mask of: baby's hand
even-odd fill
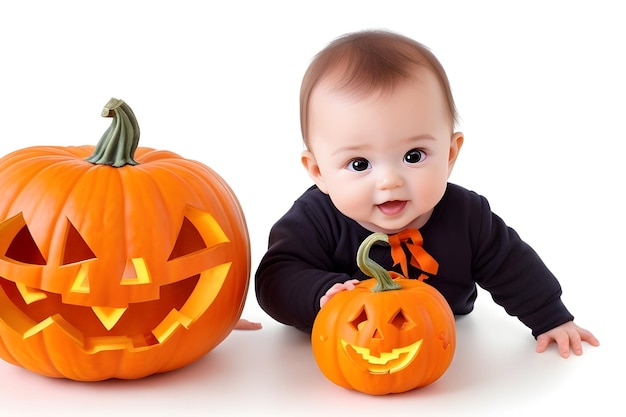
[[[262,324],[259,322],[252,322],[246,319],[240,318],[238,322],[236,324],[234,329],[239,330],[259,330],[262,328]]]
[[[569,357],[570,349],[577,355],[583,354],[582,342],[584,341],[593,346],[599,346],[599,341],[594,337],[592,333],[576,325],[573,321],[569,321],[542,334],[537,337],[536,351],[540,353],[546,350],[550,343],[556,342],[560,353],[561,357],[565,358]]]
[[[356,279],[352,279],[341,283],[337,283],[332,286],[320,300],[320,308],[324,306],[328,301],[333,296],[339,292],[346,290],[350,290],[354,289],[355,285],[359,283],[360,281]]]

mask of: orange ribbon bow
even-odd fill
[[[421,233],[416,229],[406,229],[398,233],[388,236],[391,249],[392,258],[394,262],[394,266],[400,264],[404,276],[409,279],[408,268],[408,261],[403,245],[407,248],[410,254],[410,264],[422,271],[422,274],[417,278],[421,281],[428,278],[429,275],[435,275],[438,270],[438,262],[422,248],[423,240]]]

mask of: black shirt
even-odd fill
[[[561,286],[533,249],[520,238],[517,233],[492,212],[486,199],[474,192],[450,183],[442,199],[436,206],[429,220],[420,230],[424,241],[423,247],[439,264],[438,273],[424,281],[440,291],[456,315],[464,315],[472,311],[477,294],[476,283],[488,291],[497,303],[531,329],[534,337],[574,318],[561,302]],[[255,282],[256,295],[261,308],[277,321],[310,332],[319,307],[319,300],[332,285],[354,278],[361,280],[368,278],[359,269],[356,262],[356,253],[361,243],[371,232],[339,212],[334,206],[328,196],[314,186],[307,190],[272,228],[269,238],[269,246],[256,271]],[[394,269],[389,247],[375,246],[370,250],[370,257],[386,269],[401,272],[398,266]],[[417,278],[422,272],[409,266],[409,278]]]

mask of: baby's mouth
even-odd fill
[[[402,212],[407,205],[407,201],[397,200],[389,201],[378,205],[378,207],[383,214],[388,215],[396,215]]]

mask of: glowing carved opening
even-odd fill
[[[353,330],[359,331],[367,321],[368,319],[367,313],[365,309],[363,308],[362,308],[358,315],[352,320],[348,323],[355,329]]]
[[[392,318],[389,323],[391,324],[399,330],[407,330],[415,326],[414,322],[407,317],[400,308]]]
[[[99,307],[93,306],[95,307],[91,307],[92,310],[96,315],[107,330],[111,330],[117,323],[121,317],[127,309],[125,308]]]
[[[421,346],[422,339],[408,346],[393,349],[389,352],[381,352],[380,355],[372,355],[369,348],[351,345],[341,339],[341,344],[346,354],[356,365],[372,374],[384,374],[397,372],[403,369],[413,361]]]
[[[193,277],[161,287],[161,299],[138,303],[130,303],[127,308],[88,307],[63,303],[59,294],[40,291],[44,296],[37,301],[33,298],[28,303],[23,296],[30,297],[30,290],[0,277],[0,315],[5,323],[25,339],[41,332],[54,331],[61,331],[87,352],[94,353],[99,351],[124,349],[133,350],[143,350],[162,343],[177,332],[187,329],[205,313],[219,293],[229,273],[231,263],[225,263],[209,269]]]
[[[125,270],[123,274],[121,284],[124,285],[129,285],[146,284],[151,282],[150,275],[144,259],[142,258],[134,258],[127,262]]]
[[[0,236],[4,239],[10,239],[10,243],[7,248],[4,254],[5,258],[22,263],[34,265],[45,265],[46,261],[36,244],[26,224],[22,214],[19,214],[7,220],[0,225]]]
[[[207,247],[200,233],[197,229],[187,217],[184,217],[175,245],[168,259],[168,261],[193,253],[206,248]]]
[[[125,349],[132,350],[148,349],[165,341],[174,334],[187,329],[205,313],[219,293],[229,273],[231,262],[226,262],[196,273],[185,279],[160,287],[160,299],[130,304],[124,308],[97,306],[82,306],[62,303],[62,295],[37,289],[0,277],[0,316],[6,325],[25,339],[41,333],[62,332],[85,351],[92,353],[100,351]],[[188,207],[175,244],[168,259],[173,260],[227,243],[229,239],[214,218],[208,213]],[[46,262],[37,246],[21,213],[0,224],[0,256],[3,260],[44,266]],[[96,260],[94,253],[75,227],[68,220],[61,262],[67,264],[82,262],[70,291],[86,293],[90,291],[88,271],[90,263]],[[140,284],[151,282],[150,272],[143,258],[134,258],[127,263],[121,284]]]
[[[80,293],[89,293],[90,289],[88,273],[87,272],[89,268],[87,263],[83,263],[74,281],[70,290],[71,292]]]
[[[77,230],[68,219],[68,224],[65,238],[62,262],[63,265],[84,261],[96,258],[95,254],[93,252]]]
[[[21,283],[17,283],[16,286],[22,297],[27,304],[31,304],[31,303],[45,299],[47,297],[45,293],[34,288],[28,287]]]

